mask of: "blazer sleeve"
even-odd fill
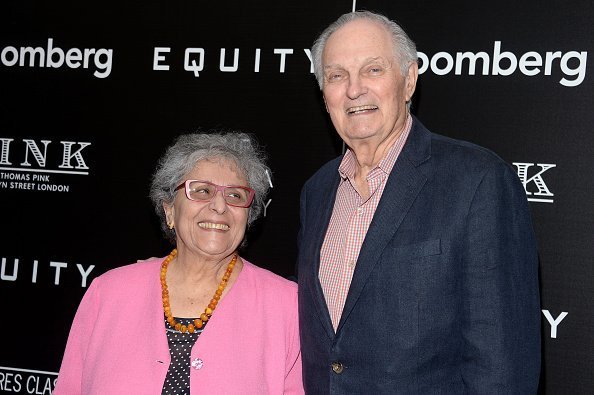
[[[87,352],[88,343],[98,311],[98,297],[97,281],[94,280],[83,297],[75,315],[70,331],[58,376],[55,388],[52,394],[57,395],[66,394],[73,395],[82,393],[82,383],[83,367]]]
[[[306,220],[307,216],[306,213],[307,203],[306,205],[307,188],[308,182],[302,188],[300,195],[299,225],[297,237],[297,244],[298,248],[297,255],[298,253],[297,259],[295,265],[295,274],[299,280],[299,264],[302,247],[305,234],[306,224]]]
[[[477,187],[469,210],[463,267],[463,315],[462,330],[463,352],[463,379],[468,393],[478,394],[491,393],[527,394],[537,392],[540,369],[540,311],[537,248],[524,188],[512,168],[506,163],[489,168],[484,174]]]

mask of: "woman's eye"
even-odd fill
[[[210,190],[207,188],[197,188],[193,190],[192,193],[199,194],[206,194],[206,195],[210,194]]]

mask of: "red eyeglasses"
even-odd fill
[[[201,202],[206,202],[212,200],[218,191],[221,191],[224,199],[227,204],[231,206],[246,208],[252,204],[255,195],[255,191],[249,187],[239,186],[221,186],[207,181],[197,180],[187,180],[175,188],[176,191],[184,187],[186,196],[189,200]]]

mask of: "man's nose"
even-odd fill
[[[351,99],[356,99],[367,92],[367,89],[363,81],[358,75],[354,75],[349,77],[348,85],[347,90],[347,96]]]

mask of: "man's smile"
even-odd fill
[[[348,108],[346,111],[347,115],[352,115],[374,111],[378,109],[378,107],[374,105],[363,105],[361,106],[357,106]]]

